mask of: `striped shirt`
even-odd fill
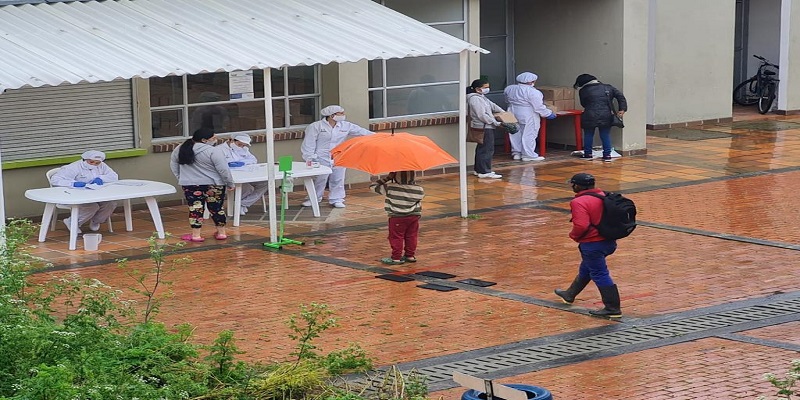
[[[385,185],[386,191],[385,205],[384,208],[390,217],[399,217],[413,215],[421,215],[422,208],[421,201],[424,196],[424,191],[421,186],[414,184],[402,184],[390,182]]]

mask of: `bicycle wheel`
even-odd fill
[[[775,82],[769,82],[765,84],[761,94],[758,99],[758,110],[760,114],[766,114],[770,110],[776,96],[775,91]]]
[[[754,77],[744,81],[737,85],[733,92],[733,98],[734,102],[740,105],[746,106],[753,105],[757,103],[759,98],[758,94],[753,92],[752,90],[755,85],[756,78]]]

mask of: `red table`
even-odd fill
[[[576,147],[577,150],[582,150],[583,146],[582,141],[582,135],[581,118],[582,110],[565,110],[556,112],[557,117],[573,116],[574,127]],[[541,118],[541,125],[538,138],[539,143],[538,144],[539,155],[544,157],[546,153],[547,119],[545,118]],[[509,134],[507,134],[505,144],[505,150],[508,154],[511,150],[510,139]]]

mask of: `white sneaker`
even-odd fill
[[[336,202],[331,204],[333,207],[338,208],[344,208],[346,207],[344,203],[340,201],[341,202]]]
[[[471,174],[475,176],[477,176],[480,174],[478,173],[477,172],[473,170],[472,172],[471,170]]]
[[[520,154],[514,154],[512,158],[514,160],[521,160],[522,158]]]
[[[536,156],[538,157],[522,157],[521,161],[528,162],[537,161],[541,161],[545,160],[545,158],[541,156]]]
[[[309,200],[307,200],[303,202],[300,204],[304,207],[310,207],[312,206],[312,202]]]
[[[65,224],[68,231],[70,230],[71,220],[72,219],[68,217],[61,221]],[[78,226],[77,233],[82,233],[81,229]]]
[[[247,211],[248,213],[248,208],[244,206],[241,206],[240,211],[240,215],[246,215]]]
[[[502,177],[502,175],[497,174],[493,172],[489,172],[491,173],[479,174],[478,173],[478,178],[485,179],[498,179]]]
[[[90,222],[89,229],[90,227],[90,230],[95,232],[99,231],[101,224],[99,223]]]

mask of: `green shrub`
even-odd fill
[[[237,359],[243,352],[236,347],[234,331],[222,331],[210,346],[192,343],[193,326],[182,324],[171,330],[155,320],[161,305],[162,292],[171,285],[164,276],[188,262],[188,258],[173,258],[172,253],[181,245],[170,245],[153,237],[149,240],[152,266],[140,270],[131,268],[126,260],[120,260],[119,264],[136,285],[129,290],[145,299],[141,302],[122,299],[122,292],[93,279],[85,279],[71,273],[40,284],[32,284],[26,279],[29,272],[46,267],[47,263],[28,254],[25,243],[37,229],[27,221],[11,221],[5,229],[5,245],[0,252],[0,398],[12,400],[189,399],[220,400],[226,399],[291,400],[364,400],[377,398],[366,394],[365,389],[342,388],[334,385],[338,375],[355,372],[362,373],[372,369],[372,361],[357,344],[325,353],[314,342],[324,331],[338,325],[332,311],[324,304],[301,305],[299,314],[290,316],[287,322],[296,345],[290,355],[292,361],[249,364]],[[381,400],[423,400],[427,390],[423,376],[412,373],[404,375],[392,367],[376,390]]]

